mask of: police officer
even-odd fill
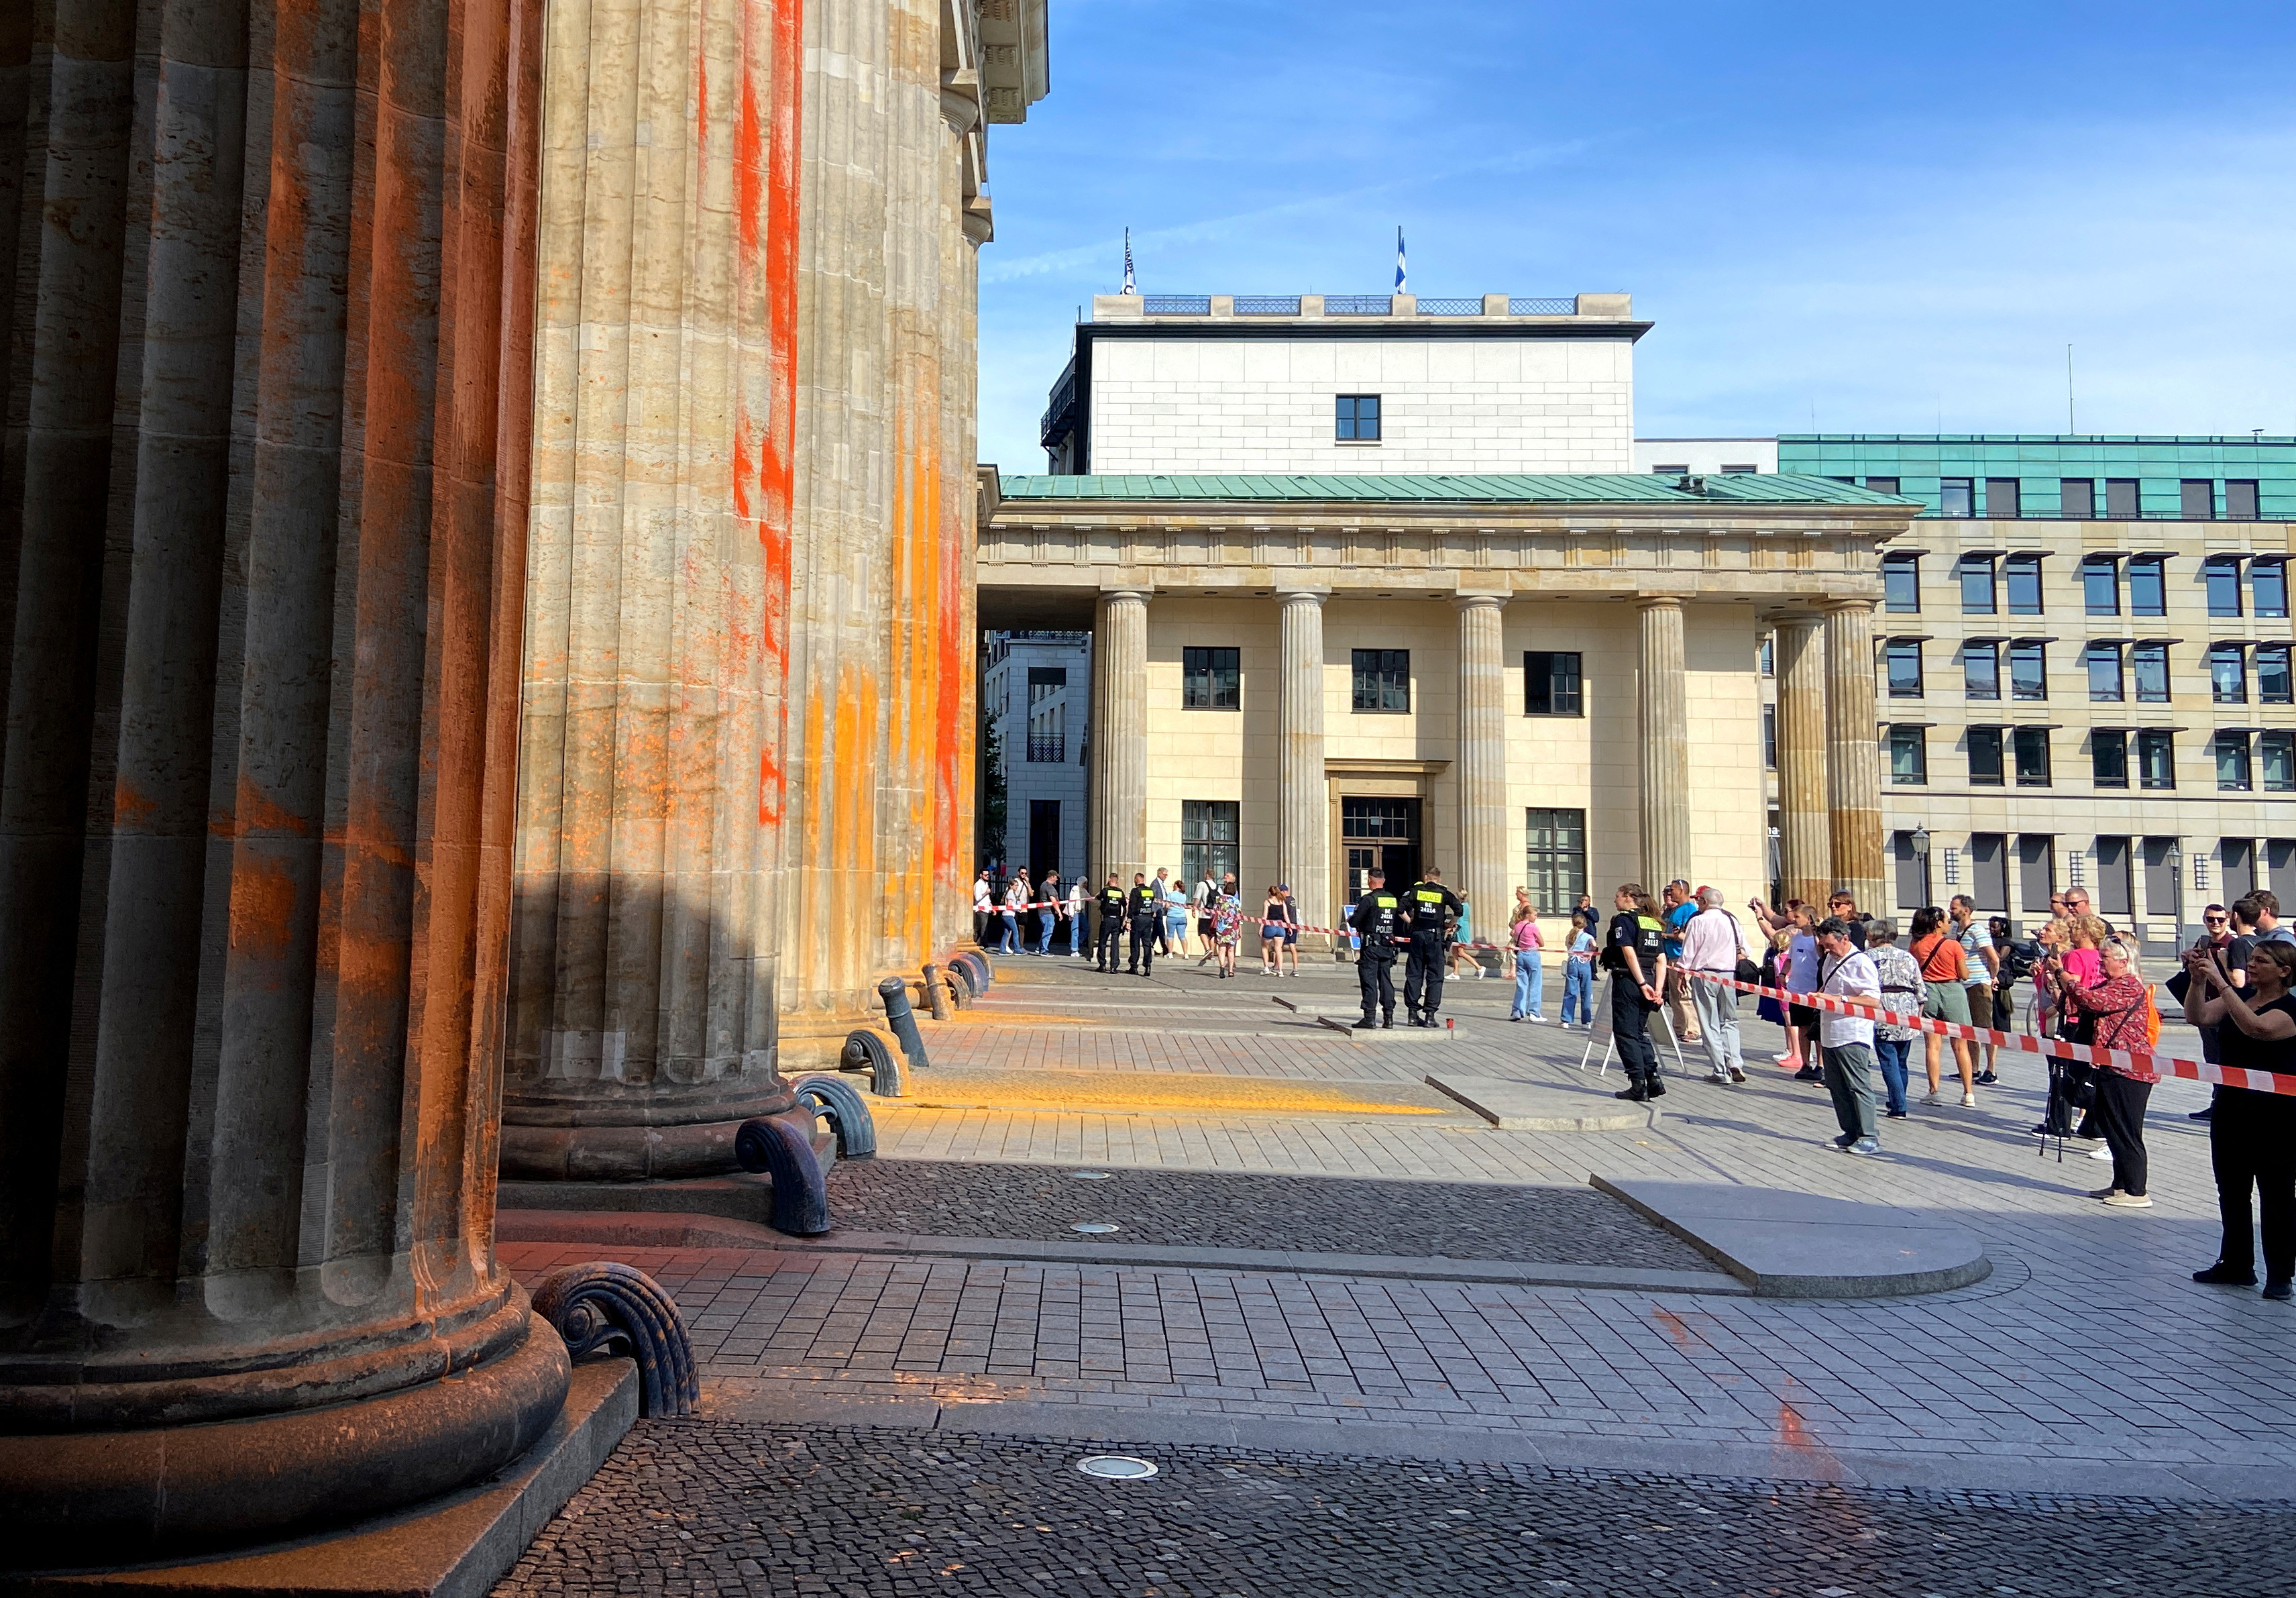
[[[1115,972],[1120,937],[1126,920],[1127,896],[1119,886],[1117,873],[1109,873],[1105,887],[1095,895],[1093,902],[1097,914],[1095,946],[1096,970],[1111,974]]]
[[[1127,897],[1129,929],[1128,974],[1150,976],[1164,913],[1160,889],[1148,882],[1145,873],[1136,873],[1135,882]]]
[[[1361,939],[1357,960],[1362,1012],[1358,1026],[1392,1028],[1396,1000],[1392,975],[1403,906],[1402,897],[1385,889],[1382,872],[1375,869],[1366,873],[1366,887],[1350,913],[1349,924]]]
[[[1409,923],[1409,947],[1404,998],[1411,1026],[1433,1027],[1441,998],[1447,964],[1447,945],[1464,906],[1440,881],[1440,871],[1430,866],[1405,897],[1405,909]]]
[[[1658,1008],[1666,979],[1665,924],[1658,918],[1656,903],[1637,883],[1622,885],[1614,897],[1615,910],[1601,956],[1603,967],[1611,972],[1611,1005],[1613,1038],[1630,1085],[1614,1096],[1637,1102],[1665,1094],[1658,1056],[1647,1031],[1648,1017]]]

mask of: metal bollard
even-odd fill
[[[929,1065],[923,1043],[909,1003],[906,979],[890,976],[880,982],[878,987],[890,1023],[912,1069],[926,1069]]]
[[[952,1018],[952,1008],[947,979],[937,963],[928,963],[922,966],[924,990],[932,1018],[938,1020],[947,1020]]]

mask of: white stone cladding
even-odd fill
[[[1580,473],[1632,470],[1633,345],[1624,338],[1527,338],[1496,329],[1486,337],[1343,339],[1275,333],[1245,339],[1104,338],[1094,347],[1089,426],[1091,471],[1102,474],[1144,472],[1361,473]],[[1341,394],[1376,394],[1382,400],[1382,438],[1374,444],[1335,439],[1335,400]]]

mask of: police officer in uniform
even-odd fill
[[[1613,1039],[1630,1086],[1613,1096],[1637,1102],[1664,1095],[1665,1091],[1658,1055],[1647,1030],[1649,1016],[1657,1010],[1665,982],[1665,926],[1657,915],[1655,902],[1636,883],[1620,887],[1613,900],[1616,908],[1601,955],[1602,965],[1611,973],[1611,1003]]]
[[[1409,948],[1403,1000],[1412,1026],[1433,1027],[1440,1001],[1447,962],[1447,945],[1464,905],[1441,881],[1439,871],[1430,866],[1405,897],[1405,909],[1409,922]]]
[[[1095,948],[1096,970],[1113,974],[1119,947],[1119,939],[1125,925],[1127,896],[1119,886],[1117,873],[1109,873],[1105,887],[1095,895],[1093,902],[1097,914]]]
[[[1158,887],[1149,883],[1144,872],[1135,875],[1135,883],[1127,897],[1129,929],[1128,974],[1150,976],[1164,912]]]
[[[1385,889],[1382,873],[1375,869],[1367,873],[1365,888],[1350,913],[1349,924],[1361,939],[1357,960],[1362,1011],[1359,1027],[1394,1027],[1395,993],[1392,974],[1403,904],[1400,897]]]

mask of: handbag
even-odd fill
[[[1765,968],[1745,955],[1746,941],[1742,930],[1734,914],[1727,912],[1736,932],[1740,952],[1734,966],[1734,976],[1737,981],[1751,984],[1759,984],[1764,980]]]

